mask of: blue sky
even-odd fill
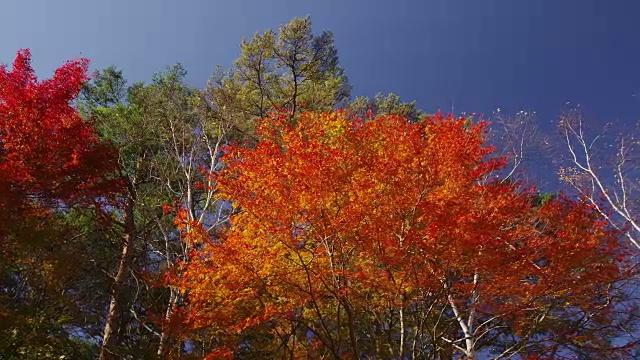
[[[530,110],[539,112],[541,123],[551,124],[567,102],[581,104],[589,116],[603,122],[617,119],[628,121],[639,119],[640,112],[640,28],[636,25],[640,4],[634,1],[550,0],[523,1],[501,0],[384,1],[238,0],[230,1],[196,0],[186,1],[142,0],[3,0],[0,10],[0,62],[10,64],[18,48],[31,48],[38,74],[48,75],[65,60],[77,56],[89,57],[95,69],[113,64],[123,69],[130,80],[149,80],[154,73],[175,62],[182,62],[189,72],[189,82],[202,87],[217,64],[230,66],[239,53],[239,42],[243,38],[287,22],[295,16],[311,15],[315,31],[333,29],[342,65],[354,86],[354,95],[372,95],[378,92],[395,92],[407,100],[417,100],[420,107],[429,112],[442,108],[449,111],[453,102],[456,111],[489,113],[499,106],[505,111]]]

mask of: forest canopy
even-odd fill
[[[615,146],[601,150],[581,111],[573,109],[559,117],[556,137],[541,134],[530,114],[472,116],[422,108],[393,94],[354,98],[330,31],[314,34],[309,16],[241,41],[239,57],[231,68],[216,70],[203,90],[188,84],[184,67],[178,63],[154,75],[151,82],[130,84],[115,65],[88,74],[88,59],[71,60],[58,68],[50,79],[37,79],[29,50],[19,50],[12,66],[0,66],[0,359],[119,359],[123,358],[352,359],[628,359],[639,355],[637,258],[640,247],[640,209],[637,131],[615,137]],[[552,191],[540,192],[535,181],[540,155],[552,157],[558,181]]]

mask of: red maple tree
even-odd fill
[[[0,232],[10,223],[23,216],[34,215],[64,206],[100,204],[113,189],[114,182],[108,178],[117,170],[117,160],[112,149],[99,141],[99,137],[93,127],[81,117],[72,103],[87,79],[88,59],[71,60],[57,69],[51,79],[38,81],[31,63],[30,50],[19,51],[11,69],[0,65],[0,174],[0,208],[4,210],[0,222]]]

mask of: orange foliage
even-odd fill
[[[368,123],[351,117],[348,113],[338,111],[329,113],[304,113],[294,124],[284,115],[275,115],[259,125],[261,140],[255,148],[231,146],[225,158],[227,167],[216,179],[221,198],[232,202],[237,212],[222,236],[212,239],[195,223],[179,225],[196,249],[173,282],[189,296],[185,324],[192,329],[213,333],[220,347],[213,357],[260,349],[277,358],[287,352],[297,357],[348,356],[370,355],[398,357],[410,346],[398,340],[418,336],[418,330],[410,332],[397,318],[401,314],[418,329],[418,309],[441,309],[440,314],[457,326],[453,308],[467,319],[474,313],[469,330],[480,345],[482,321],[500,322],[522,336],[534,321],[533,310],[555,306],[588,309],[599,305],[595,300],[619,274],[617,238],[589,207],[561,196],[537,205],[533,192],[517,184],[500,183],[493,174],[504,164],[504,159],[489,158],[493,148],[484,145],[487,123],[436,115],[414,124],[396,116],[382,116]],[[377,336],[392,339],[396,349],[379,350]],[[440,336],[466,337],[450,327]],[[437,352],[441,342],[431,333],[431,350]]]

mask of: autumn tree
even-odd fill
[[[232,139],[255,140],[254,121],[276,108],[288,109],[293,113],[299,108],[328,109],[348,99],[349,87],[338,62],[331,32],[325,32],[318,36],[313,35],[309,18],[296,19],[281,28],[279,34],[269,31],[241,44],[241,54],[232,70],[217,73],[204,91],[198,91],[186,84],[184,78],[186,73],[181,66],[175,66],[155,76],[151,84],[135,84],[128,88],[122,73],[113,67],[98,72],[83,93],[82,109],[86,117],[97,123],[103,137],[113,143],[120,151],[120,163],[127,182],[125,210],[113,213],[115,241],[122,249],[120,260],[108,266],[114,269],[110,309],[106,319],[103,340],[103,358],[128,353],[147,353],[139,347],[157,347],[158,356],[166,356],[173,351],[180,352],[180,342],[167,345],[173,317],[182,296],[173,288],[151,284],[149,278],[156,282],[160,269],[188,259],[188,248],[160,209],[165,205],[173,205],[186,211],[190,219],[203,223],[212,231],[224,217],[225,209],[213,196],[213,178],[206,174],[220,169],[219,158],[221,146]]]
[[[87,206],[99,203],[110,183],[104,174],[116,166],[109,148],[100,143],[94,129],[80,117],[76,109],[69,104],[77,95],[83,83],[87,78],[86,73],[88,62],[82,59],[69,62],[57,69],[53,78],[38,82],[30,63],[30,54],[28,50],[19,51],[11,71],[0,66],[0,116],[0,169],[3,174],[0,184],[0,207],[11,210],[2,217],[3,225],[0,229],[15,221],[14,216],[36,215],[42,211],[81,204]]]
[[[115,152],[100,140],[94,128],[79,115],[73,103],[87,77],[87,59],[71,60],[56,70],[52,78],[40,81],[35,77],[29,50],[23,50],[18,53],[11,69],[0,66],[0,221],[0,348],[0,358],[58,358],[62,356],[82,357],[92,350],[89,344],[71,334],[73,329],[86,329],[89,337],[91,329],[90,319],[95,319],[91,310],[83,306],[91,295],[87,290],[91,287],[97,288],[103,285],[103,277],[82,278],[96,266],[82,255],[95,255],[85,249],[88,239],[101,237],[101,226],[96,222],[90,227],[71,221],[71,213],[83,213],[94,218],[105,210],[107,206],[117,208],[118,204],[114,195],[119,189],[119,180],[112,176],[117,166]]]
[[[228,226],[213,237],[199,223],[181,212],[176,221],[192,251],[190,260],[181,264],[181,275],[172,281],[188,295],[182,314],[185,325],[194,332],[210,335],[210,358],[361,358],[472,359],[485,354],[495,358],[564,356],[571,353],[592,358],[624,358],[626,348],[613,343],[623,329],[617,327],[615,302],[609,286],[623,276],[626,268],[617,236],[592,206],[560,196],[542,198],[528,188],[514,182],[493,181],[492,173],[504,167],[506,158],[491,158],[492,148],[484,145],[487,123],[436,115],[413,123],[392,114],[365,121],[342,112],[304,113],[292,124],[288,113],[274,115],[259,124],[260,140],[255,147],[232,146],[226,150],[224,171],[213,174],[222,198],[233,203],[235,211]]]

